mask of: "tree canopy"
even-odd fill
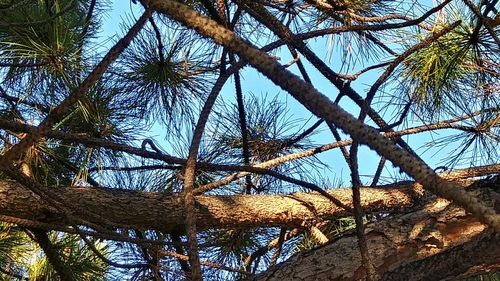
[[[139,0],[125,1],[121,26],[108,17],[116,3],[102,0],[0,0],[0,280],[438,280],[464,278],[500,278],[496,272],[500,265],[500,161],[500,16],[498,0],[393,1],[379,0],[216,0]],[[121,34],[109,39],[109,31]]]

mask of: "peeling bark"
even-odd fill
[[[500,268],[500,234],[496,233],[490,229],[468,242],[452,248],[430,257],[406,264],[390,272],[386,273],[381,280],[404,280],[408,281],[423,280],[442,280],[448,278],[454,278],[464,273],[464,269],[472,269],[465,272],[470,274],[471,270],[476,272],[483,271],[487,271]]]
[[[480,235],[485,231],[486,226],[460,208],[443,199],[436,199],[418,211],[402,215],[373,224],[367,225],[366,232],[366,237],[373,264],[381,277],[387,272],[394,271],[384,276],[388,280],[434,280],[433,273],[439,272],[440,278],[458,275],[479,264],[491,263],[498,264],[499,244],[498,235],[491,235],[491,229],[486,230],[486,234]],[[255,277],[248,279],[253,281],[266,280],[365,280],[366,274],[362,266],[355,235],[350,235],[342,238],[327,245],[307,252],[301,253]],[[489,190],[482,190],[480,195],[486,196],[488,202],[500,202],[500,195]],[[474,245],[483,245],[476,254],[486,255],[484,262],[466,255],[474,252]],[[421,272],[436,266],[435,262],[441,261],[445,257],[452,259],[427,272]],[[497,205],[496,210],[500,209]]]

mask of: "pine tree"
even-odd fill
[[[500,251],[498,206],[500,181],[499,145],[500,131],[498,1],[447,0],[442,2],[364,0],[342,1],[289,0],[241,1],[204,1],[142,0],[128,3],[135,12],[123,27],[120,39],[103,43],[103,23],[111,7],[105,1],[55,0],[1,1],[0,8],[0,276],[4,280],[309,280],[439,280],[449,278],[499,278],[493,271],[499,267]],[[446,158],[439,164],[421,148],[422,142],[435,151],[447,151]],[[349,170],[348,184],[335,172],[338,166]],[[420,137],[429,132],[443,137]],[[373,167],[367,157],[379,160]],[[328,153],[339,148],[340,154]]]

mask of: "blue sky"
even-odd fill
[[[302,106],[259,73],[247,66],[242,73],[243,90],[247,93],[251,92],[258,95],[267,93],[270,97],[277,94],[287,103],[292,118],[310,120],[305,128],[317,121],[316,117],[310,118],[310,113]],[[129,2],[113,1],[109,4],[111,8],[103,20],[103,31],[100,38],[107,42],[104,46],[109,46],[111,42],[115,42],[124,31],[119,27],[125,22],[130,22],[130,18],[136,18],[140,15],[142,8]],[[437,147],[427,150],[421,146],[435,138],[446,136],[451,132],[445,130],[432,133],[424,133],[404,139],[419,153],[426,151],[423,155],[423,159],[432,167],[442,166],[442,160],[447,158],[454,146]],[[331,166],[331,170],[325,172],[323,177],[342,181],[344,185],[350,182],[349,170],[338,148],[321,154],[320,159]],[[360,175],[373,175],[380,158],[377,154],[364,146],[360,150],[359,157]],[[338,91],[317,71],[305,61],[308,72],[313,79],[314,86],[333,100]],[[326,60],[333,65],[336,71],[339,67],[335,62],[339,60],[335,55],[330,59],[327,54],[330,43],[327,37],[311,40],[307,44],[316,50],[321,58]],[[370,71],[351,84],[353,88],[364,97],[371,83],[380,75],[380,71]],[[333,138],[326,126],[322,126],[323,130],[313,138],[316,144],[323,144],[333,142]],[[163,130],[157,129],[151,132],[151,136],[168,151],[168,145],[164,140]],[[356,116],[360,109],[351,103],[346,98],[339,104]],[[229,85],[224,86],[222,94],[225,98],[234,96],[232,78]],[[281,63],[285,64],[292,59],[286,50],[278,53]],[[390,176],[395,174],[391,164],[387,164],[383,176]],[[365,177],[361,179],[367,184],[371,181],[371,177]],[[384,118],[390,123],[391,114]],[[292,65],[291,70],[297,72],[296,67]],[[381,61],[373,61],[374,65]],[[390,89],[391,85],[387,85],[386,89]],[[391,108],[386,112],[391,113]],[[410,124],[415,125],[420,123]]]

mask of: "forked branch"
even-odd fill
[[[422,184],[429,190],[462,206],[486,223],[492,226],[496,231],[500,231],[500,216],[492,208],[488,207],[476,198],[466,193],[458,184],[447,181],[441,178],[425,163],[406,151],[398,147],[384,137],[375,129],[364,124],[335,104],[313,87],[282,67],[278,62],[237,37],[234,33],[210,19],[200,15],[189,7],[177,2],[166,0],[154,0],[149,2],[152,8],[197,31],[204,36],[211,38],[216,42],[226,47],[248,61],[249,63],[275,83],[288,92],[314,114],[320,118],[333,123],[360,142],[367,145],[391,161]]]

